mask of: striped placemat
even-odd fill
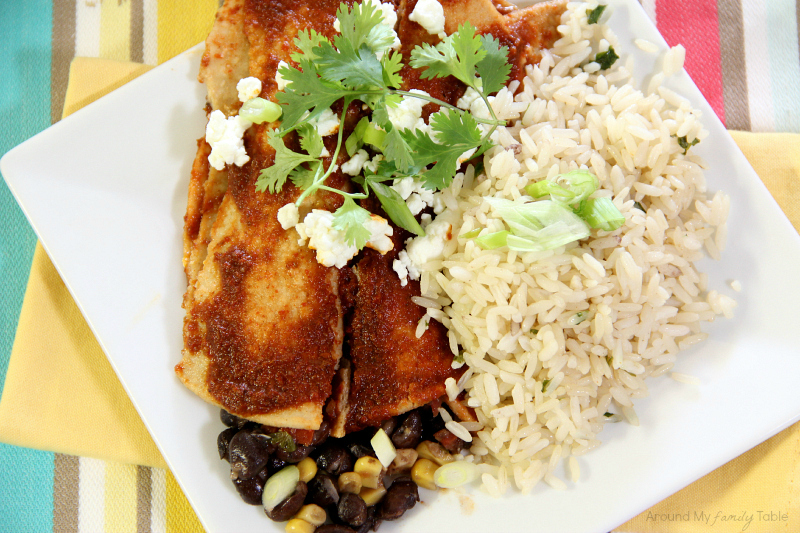
[[[159,64],[204,39],[218,4],[218,0],[28,0],[0,2],[0,155],[61,118],[70,62],[75,55]],[[727,128],[755,131],[800,132],[800,0],[640,0],[670,45],[681,43],[687,48],[686,68]],[[146,532],[190,532],[203,530],[169,471],[50,453],[0,444],[0,532]],[[0,280],[0,395],[36,240],[4,182],[0,182]]]

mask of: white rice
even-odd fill
[[[706,254],[717,259],[724,248],[729,200],[723,193],[708,193],[703,175],[706,163],[691,150],[686,155],[674,137],[703,140],[708,134],[688,100],[661,85],[662,80],[682,69],[686,50],[675,46],[663,56],[663,71],[652,76],[645,92],[635,87],[630,72],[632,62],[623,58],[603,72],[590,60],[595,54],[619,43],[614,33],[603,24],[587,25],[586,13],[598,3],[571,3],[561,19],[560,38],[538,65],[525,67],[527,75],[516,94],[504,88],[492,101],[495,113],[512,124],[498,129],[493,137],[498,145],[485,153],[479,176],[471,165],[441,196],[448,208],[440,215],[452,224],[454,236],[485,228],[484,233],[506,229],[483,198],[520,199],[525,185],[581,167],[597,174],[602,187],[594,195],[610,197],[625,216],[624,226],[612,232],[594,230],[589,239],[540,253],[514,253],[506,249],[482,250],[473,239],[453,238],[446,246],[444,257],[422,268],[420,305],[449,328],[452,345],[459,344],[469,368],[458,383],[447,383],[448,397],[466,391],[468,405],[475,408],[478,422],[447,422],[449,430],[465,439],[473,431],[468,458],[481,464],[483,489],[500,497],[512,484],[525,494],[541,481],[559,490],[567,484],[553,473],[565,461],[567,478],[574,483],[581,476],[577,458],[600,445],[598,436],[606,422],[623,420],[639,425],[633,402],[648,395],[646,378],[671,372],[679,351],[706,339],[700,323],[714,320],[717,315],[732,316],[735,300],[707,287],[707,277],[693,266]],[[697,378],[671,373],[679,381],[695,383]],[[642,41],[635,45],[652,52],[653,44]],[[417,335],[426,327],[421,320]]]

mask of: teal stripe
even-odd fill
[[[50,84],[52,5],[50,0],[0,1],[0,100],[0,155],[50,125]],[[0,275],[3,289],[0,293],[0,390],[1,394],[20,310],[29,273],[36,237],[10,193],[4,180],[0,184]]]
[[[52,5],[50,0],[0,1],[0,155],[50,125],[50,82]],[[20,532],[43,533],[53,530],[53,480],[54,454],[0,444],[0,531],[12,533]],[[0,295],[0,390],[1,394],[36,239],[34,234],[12,197],[4,181],[0,181]]]
[[[54,453],[0,444],[0,530],[4,533],[44,533],[53,531],[53,489]]]
[[[775,123],[776,131],[783,132],[800,132],[800,69],[798,45],[798,32],[795,0],[771,0],[765,3],[767,8],[768,45],[772,88],[773,108],[775,112]]]

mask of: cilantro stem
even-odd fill
[[[463,114],[468,112],[453,105],[433,97],[412,92],[391,88],[387,90],[380,90],[360,91],[359,95],[384,95],[387,91],[391,94],[395,94],[407,97],[411,97],[427,101],[438,105],[447,108],[454,110]],[[496,126],[501,125],[505,125],[507,121],[498,120],[483,94],[481,93],[482,98],[486,101],[488,107],[494,119],[484,119],[473,116],[474,120],[480,123]]]
[[[343,143],[344,123],[347,110],[352,101],[352,97],[345,97],[343,107],[339,122],[339,129],[337,139],[337,145],[330,163],[323,176],[319,177],[319,169],[312,185],[304,191],[295,203],[295,205],[300,206],[306,197],[318,189],[323,188],[326,190],[338,193],[344,196],[350,196],[350,194],[338,189],[328,187],[323,185],[336,166],[336,162]]]
[[[333,192],[352,199],[363,199],[369,196],[365,193],[348,193],[336,188],[329,187],[325,185],[319,185],[316,189],[323,190]]]

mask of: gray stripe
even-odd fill
[[[144,23],[143,0],[131,0],[131,14],[130,37],[130,61],[143,63],[143,43]]]
[[[79,457],[55,453],[54,460],[53,506],[53,533],[77,533],[79,524]]]
[[[800,51],[800,0],[796,0],[796,12],[797,26],[796,26],[798,34],[798,47]],[[799,58],[800,60],[800,55]]]
[[[76,9],[77,11],[76,0],[53,0],[52,7],[52,22],[51,45],[52,52],[51,69],[51,122],[55,123],[62,118],[64,99],[66,94],[69,72],[69,67],[75,53]]]
[[[726,125],[728,129],[749,131],[751,127],[746,71],[743,18],[742,13],[741,0],[718,0],[720,45]]]
[[[137,527],[137,533],[151,533],[151,467],[137,466],[137,511],[136,515]]]

